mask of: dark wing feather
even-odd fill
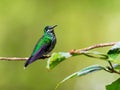
[[[31,55],[31,56],[26,62],[24,66],[25,67],[26,67],[30,64],[38,59],[40,59],[40,57],[41,57],[46,54],[48,54],[46,52],[49,47],[51,46],[51,41],[48,45],[48,43],[41,46],[41,48],[33,55]]]

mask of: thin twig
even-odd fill
[[[4,60],[11,61],[24,61],[28,59],[27,57],[23,58],[19,57],[0,57],[0,60]]]
[[[28,59],[28,57],[20,58],[22,57],[0,57],[0,61],[1,60],[14,61],[24,61]],[[47,55],[40,58],[41,59],[49,58],[50,56],[51,55]]]
[[[106,71],[112,73],[116,73],[120,75],[120,72],[116,70],[115,69],[116,66],[117,68],[118,64],[116,65],[115,63],[114,67],[111,62],[112,61],[108,61],[108,62],[110,66],[107,66],[107,67]],[[105,70],[105,69],[104,68],[104,70]],[[107,71],[107,69],[108,69],[108,70]]]
[[[118,42],[111,42],[109,43],[105,43],[93,45],[86,48],[75,50],[71,50],[70,53],[73,54],[80,54],[84,52],[82,51],[88,51],[94,49],[103,47],[112,46],[116,44]]]
[[[116,45],[114,44],[118,42],[111,42],[109,43],[105,43],[93,45],[86,48],[75,50],[71,50],[70,53],[73,54],[80,54],[84,51],[88,51],[93,49],[98,48],[110,46]],[[15,61],[24,61],[28,59],[28,57],[23,58],[17,57],[0,57],[0,60]],[[47,56],[43,56],[41,59],[49,58],[51,56],[49,55],[45,55]]]
[[[108,62],[109,64],[111,69],[114,70],[114,68],[111,62],[109,60]]]

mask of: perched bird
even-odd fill
[[[38,41],[31,55],[27,61],[26,62],[24,66],[25,68],[30,64],[38,59],[42,58],[42,57],[52,51],[55,46],[56,42],[56,37],[54,31],[54,29],[57,25],[53,26],[46,26],[44,29],[44,34]]]

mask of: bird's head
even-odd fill
[[[53,25],[55,26],[46,26],[44,29],[44,33],[50,33],[54,32],[54,28],[58,25]]]

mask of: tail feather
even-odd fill
[[[24,66],[25,69],[29,64],[29,61],[27,60]]]
[[[24,65],[24,69],[25,68],[34,61],[36,60],[33,58],[32,59],[32,55],[26,62]]]
[[[36,54],[31,56],[26,62],[24,65],[24,69],[25,68],[30,64],[38,59],[40,59],[42,56],[44,51],[41,49],[36,53]]]

